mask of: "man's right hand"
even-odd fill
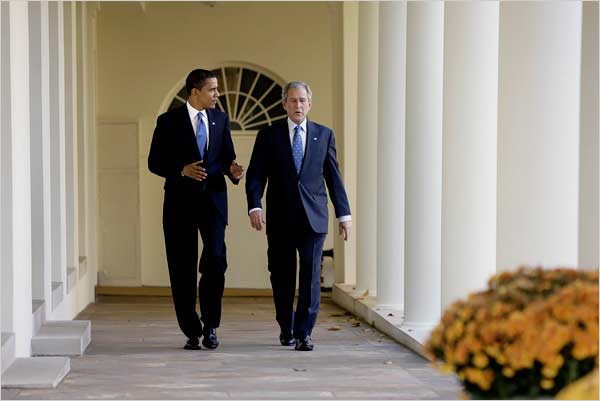
[[[263,220],[262,211],[260,210],[256,210],[252,212],[251,212],[249,216],[251,226],[257,230],[257,231],[261,231],[263,226],[265,225],[265,221]]]
[[[194,179],[198,181],[202,181],[207,178],[206,168],[201,167],[202,159],[201,161],[195,162],[184,166],[182,173],[185,176]]]

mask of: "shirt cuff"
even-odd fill
[[[248,213],[249,216],[252,212],[257,211],[262,211],[262,208],[255,208],[251,209]]]
[[[341,223],[353,220],[351,219],[351,215],[344,215],[346,216],[341,216],[338,218],[338,222]]]

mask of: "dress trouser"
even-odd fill
[[[295,338],[301,339],[311,334],[316,322],[320,301],[320,280],[322,251],[326,234],[314,233],[307,222],[296,227],[291,227],[283,232],[272,232],[267,236],[268,244],[268,266],[273,293],[277,321],[283,333],[292,333]],[[298,298],[295,314],[293,309],[296,283],[296,268],[297,264],[296,251],[298,252],[300,263],[298,290]]]
[[[225,220],[215,206],[208,192],[185,196],[166,192],[163,208],[163,227],[168,266],[174,305],[178,323],[183,333],[189,338],[202,337],[202,321],[207,328],[219,328],[221,316],[221,301],[223,293],[226,267]],[[201,274],[197,289],[201,314],[201,320],[196,311],[196,283],[198,270]],[[198,232],[200,232],[203,244],[202,254],[198,263]]]

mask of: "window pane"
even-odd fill
[[[184,85],[182,89],[177,93],[177,96],[181,97],[183,99],[187,99],[188,97],[186,86]]]
[[[251,119],[247,120],[245,123],[245,125],[251,125],[254,123],[256,123],[263,120],[266,120],[267,117],[266,116],[262,111],[260,111]],[[261,109],[257,107],[257,111]]]
[[[272,109],[268,111],[268,113],[271,119],[282,115],[286,115],[287,114],[283,107],[281,103],[280,102],[277,106]]]
[[[251,95],[257,99],[258,99],[267,91],[273,82],[273,81],[263,75],[262,74],[259,78],[257,83]]]
[[[240,94],[239,96],[237,108],[236,113],[237,118],[241,118],[242,117],[241,110],[243,105],[247,98],[244,94]],[[249,99],[248,101],[250,101]]]
[[[169,111],[173,109],[181,106],[186,104],[177,99],[174,99],[171,103],[168,109]]]
[[[248,94],[253,83],[258,73],[254,71],[246,69],[243,69],[242,81],[241,82],[240,88],[240,92]]]
[[[278,102],[280,103],[281,101],[281,93],[282,89],[280,85],[275,85],[269,92],[263,100],[262,103],[265,107],[268,107]]]
[[[218,81],[219,89],[221,89],[224,87],[224,83],[223,78],[222,69],[219,68],[211,71],[215,74]]]
[[[230,91],[237,91],[238,81],[238,79],[240,71],[238,67],[227,67],[229,68],[225,68],[225,74],[227,82],[227,90]],[[221,85],[220,83],[220,88],[223,92],[225,89],[225,84],[223,83]]]
[[[223,111],[226,113],[228,113],[228,110],[227,99],[225,95],[221,95],[219,98],[219,102],[220,102],[223,108],[222,112]]]
[[[254,116],[259,112],[260,112],[260,108],[257,105],[256,101],[252,99],[249,99],[248,103],[247,103],[241,116],[239,117],[243,117],[248,111],[253,110],[244,118],[246,121]]]

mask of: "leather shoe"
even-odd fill
[[[188,341],[186,343],[183,348],[187,350],[200,350],[201,348],[199,344],[199,340],[196,338],[194,339],[188,339]]]
[[[209,349],[216,349],[219,344],[216,334],[216,330],[213,328],[203,329],[203,336],[202,345]]]
[[[279,336],[279,339],[282,346],[291,346],[295,344],[295,341],[291,333],[287,333],[281,332]]]
[[[295,342],[295,350],[300,351],[312,351],[314,347],[314,345],[310,337],[308,336],[307,336],[302,339],[296,339]]]

